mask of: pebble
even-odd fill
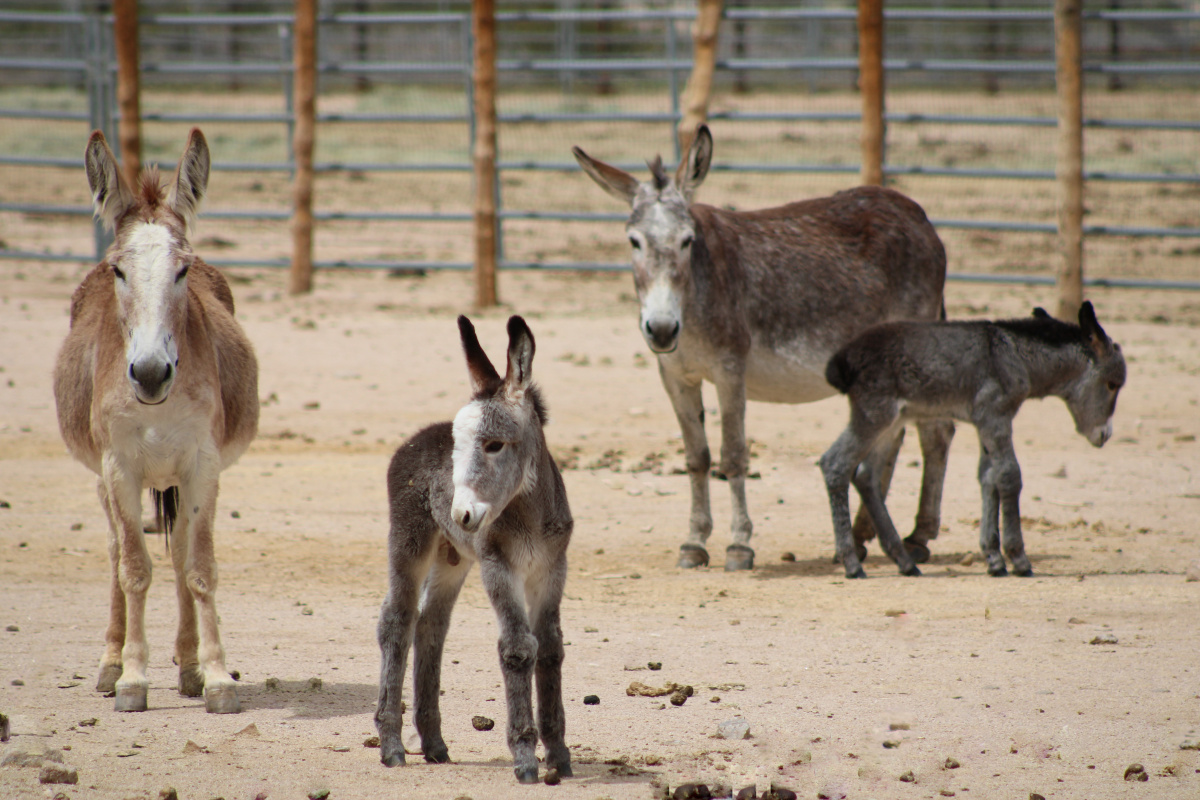
[[[330,789],[322,787],[311,790],[306,796],[311,800],[327,800],[330,794]]]
[[[179,800],[177,790],[173,787],[165,787],[159,791],[159,800]]]
[[[960,566],[969,567],[974,563],[975,557],[974,552],[967,552],[962,558],[959,562]]]
[[[10,624],[6,626],[6,631],[11,632],[19,632],[19,627],[15,624]]]
[[[647,668],[652,671],[658,671],[662,669],[662,662],[652,662],[647,663]]]
[[[544,783],[549,786],[555,786],[561,784],[561,778],[557,768],[552,768],[546,771],[544,778]]]
[[[1118,638],[1114,635],[1110,633],[1105,633],[1096,636],[1088,643],[1093,645],[1118,644]]]
[[[323,686],[323,680],[319,677],[311,677],[308,681],[308,687],[309,691],[318,692],[322,690]]]
[[[898,780],[902,782],[911,783],[916,783],[916,778],[913,772],[909,770],[899,776]]]
[[[274,677],[267,677],[264,682],[264,688],[268,691],[278,691],[280,688],[280,682],[278,678]]]
[[[895,749],[900,747],[901,743],[899,740],[885,740],[882,744],[885,749]]]
[[[1045,800],[1044,796],[1038,793],[1030,793],[1029,800]]]
[[[0,761],[0,767],[42,767],[46,762],[63,763],[63,758],[61,752],[50,750],[45,750],[38,752],[32,752],[21,750],[14,750],[5,754]]]
[[[749,738],[750,725],[746,719],[739,717],[738,717],[719,723],[717,733],[718,737],[723,739],[738,740]]]
[[[681,785],[676,788],[672,795],[673,800],[709,800],[712,796],[707,784],[691,783]]]
[[[907,731],[911,729],[910,723],[899,722],[901,723],[892,723],[888,726],[890,731]]]
[[[675,706],[680,706],[684,705],[690,694],[684,691],[684,689],[678,689],[672,693],[669,699],[671,704]]]
[[[1144,782],[1149,780],[1149,776],[1142,764],[1138,763],[1133,763],[1124,771],[1124,780],[1129,781]]]
[[[780,559],[783,562],[795,562],[796,558],[795,554],[789,551],[786,551],[781,554]]]
[[[735,796],[735,800],[757,800],[757,791],[755,785],[749,785],[739,790]]]
[[[945,761],[943,767],[947,770],[957,769],[961,766],[959,762],[952,757],[948,757]]]
[[[8,717],[4,714],[0,712],[0,742],[7,742],[10,738],[10,722]]]
[[[12,686],[24,686],[25,682],[21,679],[17,678],[12,680],[11,683]]]
[[[1185,573],[1187,582],[1195,582],[1200,581],[1200,559],[1195,559],[1188,566]]]
[[[583,703],[586,705],[600,705],[600,700],[599,695],[592,695],[588,695],[583,698]]]
[[[772,783],[768,791],[763,796],[763,800],[797,800],[797,794],[793,791],[785,787]]]
[[[39,777],[39,782],[43,784],[69,784],[73,785],[78,783],[78,774],[76,769],[59,763],[43,764]]]
[[[472,724],[475,730],[480,731],[489,731],[493,729],[495,725],[495,721],[485,716],[477,715],[472,717]],[[375,746],[379,746],[377,742]],[[372,737],[377,739],[377,737]]]

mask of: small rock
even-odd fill
[[[783,562],[796,562],[796,557],[794,553],[789,551],[786,551],[781,554],[780,559]]]
[[[259,737],[261,734],[255,723],[251,723],[234,734],[236,736]]]
[[[472,717],[472,724],[475,730],[480,731],[489,731],[493,729],[495,725],[494,720],[484,716],[477,715]]]
[[[313,677],[308,680],[308,687],[309,691],[316,692],[322,691],[323,685],[323,680],[319,677]]]
[[[177,790],[173,787],[167,787],[160,790],[159,795],[159,800],[178,800],[178,795]]]
[[[1131,781],[1144,782],[1149,780],[1149,775],[1142,764],[1135,763],[1128,766],[1124,773],[1124,781]]]
[[[909,783],[916,783],[916,778],[913,772],[909,770],[900,775],[898,779],[899,781]]]
[[[945,797],[952,797],[956,794],[954,791],[947,789],[942,789],[939,791],[939,795]]]
[[[232,510],[230,516],[234,519],[240,519],[241,517],[240,512],[236,510]]]
[[[21,679],[17,678],[12,680],[11,683],[12,686],[24,686],[25,682]]]
[[[77,531],[82,530],[83,526],[82,522],[78,522],[71,524],[70,529],[72,531]]]
[[[312,607],[305,607],[301,610],[302,615],[310,616],[314,614]]]
[[[367,748],[379,748],[381,745],[379,736],[370,736],[363,741],[363,746]]]
[[[1188,566],[1185,573],[1187,583],[1200,581],[1200,559],[1195,559]]]
[[[905,615],[906,611],[902,609],[889,609],[884,612],[886,617],[896,618]]]
[[[6,631],[11,632],[19,632],[19,627],[15,624],[10,624],[6,626]]]
[[[11,509],[11,505],[9,501],[5,500],[0,500],[0,509]]]
[[[1104,633],[1094,637],[1089,643],[1092,645],[1114,645],[1118,643],[1118,638],[1114,635],[1110,633]]]
[[[63,760],[62,753],[54,750],[45,750],[38,752],[30,752],[22,750],[14,750],[5,754],[0,761],[0,767],[40,767],[49,762],[62,764]]]
[[[797,800],[797,794],[793,791],[785,787],[772,783],[768,791],[763,796],[763,800]]]
[[[187,740],[181,751],[186,754],[199,753],[209,753],[208,748],[200,745],[191,740]]]
[[[7,742],[10,738],[10,722],[8,717],[4,714],[0,712],[0,742]]]
[[[749,785],[739,790],[735,796],[735,800],[757,800],[757,791],[755,785]]]
[[[901,743],[899,740],[884,740],[882,746],[886,749],[895,749],[900,747]]]
[[[899,722],[901,723],[892,723],[888,726],[890,731],[907,731],[911,729],[909,723]]]
[[[592,695],[588,695],[583,698],[583,703],[586,705],[600,705],[600,700],[599,695]]]
[[[78,722],[78,726],[83,727],[95,727],[98,723],[98,718],[89,718]]]
[[[662,669],[662,662],[652,662],[647,663],[647,668],[652,671],[658,671]]]
[[[709,800],[712,796],[707,784],[691,783],[681,785],[676,788],[672,795],[673,800]]]
[[[723,739],[738,740],[749,738],[750,725],[746,719],[739,717],[738,717],[719,723],[717,733],[718,737]]]
[[[280,682],[278,678],[274,677],[267,677],[264,682],[264,688],[268,691],[278,691],[280,688]]]
[[[672,693],[669,699],[671,704],[675,706],[682,706],[686,701],[690,695],[682,689],[678,689]]]
[[[1030,793],[1029,800],[1045,800],[1044,796],[1038,793]]]
[[[957,769],[961,766],[959,762],[952,757],[948,757],[944,763],[943,768],[947,770]]]
[[[330,794],[330,789],[322,787],[311,790],[308,792],[307,797],[311,800],[327,800]]]
[[[76,769],[59,763],[51,763],[49,764],[44,764],[39,775],[39,782],[43,784],[68,784],[73,785],[78,783],[78,774]]]
[[[1185,738],[1184,740],[1180,745],[1180,750],[1200,750],[1200,736],[1196,736],[1194,733]]]
[[[1068,620],[1068,624],[1074,625],[1081,624],[1086,624],[1086,621],[1080,618],[1076,617],[1070,617]]]
[[[544,783],[549,786],[555,786],[561,784],[561,778],[557,768],[552,768],[546,771],[544,778]]]
[[[962,558],[959,562],[960,566],[969,567],[974,563],[975,557],[974,552],[967,552]]]

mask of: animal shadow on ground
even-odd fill
[[[756,564],[753,574],[754,578],[761,580],[801,577],[828,577],[839,579],[844,577],[838,564],[834,562],[831,556],[822,556],[814,558]],[[971,573],[956,571],[957,567],[968,568],[961,564],[968,554],[974,557],[973,569],[984,563],[983,557],[976,551],[963,551],[931,555],[926,565],[946,567],[941,571],[927,571],[922,576],[933,578],[966,577]],[[892,572],[887,568],[896,566],[884,555],[870,554],[863,563],[868,567],[878,567],[880,571],[875,574],[881,577],[899,576],[898,572]],[[1031,561],[1040,564],[1057,561],[1069,561],[1071,556],[1061,554],[1040,554],[1030,556]],[[1039,572],[1034,573],[1038,577],[1053,577],[1061,573]]]
[[[287,709],[293,711],[295,717],[309,719],[326,719],[372,713],[377,696],[379,686],[372,684],[321,683],[316,689],[310,680],[278,680],[269,687],[262,683],[239,683],[239,693],[244,699],[243,710],[268,709]]]

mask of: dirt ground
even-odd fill
[[[835,564],[828,508],[816,461],[846,421],[845,401],[837,397],[804,407],[752,404],[747,417],[759,479],[747,482],[758,568],[748,573],[723,573],[729,505],[723,483],[714,484],[713,567],[685,572],[673,565],[686,529],[688,493],[676,423],[637,327],[629,276],[518,272],[501,275],[503,308],[473,315],[486,349],[501,353],[507,314],[526,314],[539,344],[533,369],[551,408],[550,442],[562,461],[576,523],[564,610],[566,720],[576,776],[557,786],[518,787],[506,748],[494,616],[474,575],[462,594],[445,655],[443,719],[453,763],[385,769],[368,746],[379,670],[375,626],[386,582],[384,471],[393,448],[426,423],[450,418],[468,396],[454,316],[470,309],[472,290],[466,274],[324,273],[312,297],[290,298],[278,271],[231,271],[240,314],[260,358],[261,436],[222,480],[217,536],[222,634],[230,667],[240,671],[242,714],[216,717],[173,689],[174,588],[161,538],[150,542],[157,570],[149,601],[150,711],[123,715],[93,690],[107,612],[105,529],[91,474],[67,456],[58,434],[49,379],[67,324],[68,299],[83,266],[0,262],[0,578],[0,706],[14,734],[0,752],[55,750],[79,772],[77,786],[42,786],[35,767],[0,767],[0,797],[155,798],[170,785],[183,800],[301,798],[327,788],[330,798],[650,798],[659,786],[692,781],[765,791],[773,780],[807,798],[1196,798],[1200,792],[1200,582],[1186,582],[1185,568],[1200,556],[1195,519],[1200,506],[1200,298],[1187,294],[1092,291],[1101,322],[1125,348],[1130,370],[1110,445],[1097,451],[1076,435],[1061,401],[1031,402],[1017,419],[1026,540],[1037,574],[1033,579],[989,578],[977,557],[978,498],[975,433],[960,425],[950,464],[940,537],[922,578],[902,578],[873,544],[865,581],[846,581]],[[1050,290],[951,284],[951,317],[1022,316],[1035,304],[1053,305]],[[919,452],[912,439],[901,454],[890,507],[901,526],[914,514]],[[631,682],[691,684],[696,692],[683,706],[625,693]],[[749,724],[748,739],[718,739],[718,724],[740,716]],[[1123,779],[1133,763],[1145,765],[1146,783]],[[497,721],[488,733],[472,728],[474,714]],[[709,440],[720,441],[713,408]]]

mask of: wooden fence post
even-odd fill
[[[698,0],[697,15],[693,29],[693,68],[683,92],[683,113],[677,132],[681,153],[687,153],[697,126],[706,121],[711,96],[715,67],[719,28],[723,10],[723,0]]]
[[[294,76],[293,81],[295,124],[293,140],[295,171],[293,179],[292,250],[289,289],[292,294],[308,293],[312,290],[313,272],[313,195],[314,191],[313,158],[315,134],[316,60],[316,0],[295,0],[294,39]]]
[[[1058,140],[1056,170],[1058,186],[1057,218],[1060,260],[1057,278],[1058,301],[1057,317],[1073,322],[1083,301],[1083,109],[1081,0],[1055,0],[1056,81],[1058,102]]]
[[[496,125],[496,72],[495,15],[494,0],[472,0],[474,110],[476,127],[473,147],[474,197],[474,215],[476,306],[481,309],[493,306],[498,303],[496,277],[497,258],[496,163],[497,138]]]
[[[885,141],[883,48],[883,0],[858,0],[859,89],[862,103],[861,126],[861,165],[860,182],[865,185],[882,185],[884,181],[883,169]]]
[[[137,0],[113,0],[114,26],[114,39],[118,70],[117,83],[117,95],[119,111],[118,134],[122,168],[125,178],[131,187],[137,187],[141,163],[140,106],[140,74],[138,10]]]

